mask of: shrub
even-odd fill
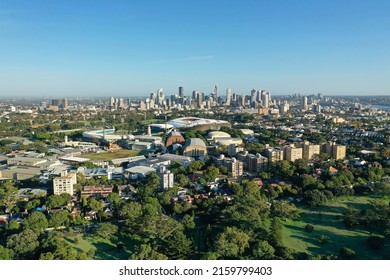
[[[314,228],[314,226],[310,224],[307,224],[305,227],[306,232],[310,233],[313,232]]]
[[[355,251],[347,247],[342,247],[344,248],[341,248],[339,252],[341,259],[353,259],[353,258],[355,255],[356,254]]]

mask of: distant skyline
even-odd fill
[[[252,88],[268,90],[273,95],[305,94],[346,95],[390,95],[390,0],[315,0],[298,0],[294,1],[278,0],[252,0],[230,1],[214,0],[181,1],[177,0],[121,1],[80,1],[20,0],[0,2],[0,96],[68,97],[77,96],[145,96],[163,87],[165,94],[178,94],[178,87],[183,86],[187,97],[195,89],[209,94],[217,83],[220,95],[224,95],[227,87],[240,94],[248,94]]]

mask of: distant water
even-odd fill
[[[390,110],[390,106],[386,105],[373,105],[374,108],[376,108],[384,110]]]

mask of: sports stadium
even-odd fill
[[[168,121],[168,124],[172,125],[175,128],[182,130],[206,131],[209,130],[218,130],[222,127],[229,127],[231,126],[229,122],[222,120],[209,119],[193,117],[181,117],[183,118],[179,118]]]

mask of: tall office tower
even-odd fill
[[[204,99],[203,98],[204,96],[205,95],[199,92],[197,92],[196,96],[197,106],[200,107],[201,107],[202,104]]]
[[[271,93],[269,92],[265,93],[269,96],[268,97],[269,102],[271,102],[272,98],[271,97]]]
[[[270,107],[269,106],[269,93],[264,91],[262,91],[261,96],[262,106],[266,108]]]
[[[253,104],[256,100],[257,94],[256,96],[257,91],[254,89],[252,89],[251,92],[250,103]]]
[[[246,95],[241,95],[241,99],[240,106],[245,107],[246,101]]]
[[[217,85],[215,85],[214,90],[214,99],[217,100],[218,100],[218,92]]]
[[[110,108],[113,108],[115,103],[115,98],[111,96],[109,100],[109,104]]]
[[[157,92],[157,104],[161,106],[163,105],[165,97],[163,91],[163,89],[159,89]]]
[[[59,106],[59,100],[57,99],[52,99],[52,106]]]
[[[302,109],[307,110],[308,106],[308,100],[307,96],[303,96],[302,101]]]
[[[256,91],[256,101],[259,103],[261,103],[261,90],[257,90],[259,91]]]
[[[195,89],[192,93],[192,99],[196,99],[197,93],[197,92]]]
[[[62,98],[62,108],[64,109],[68,107],[68,99],[64,98],[63,100]]]
[[[119,98],[119,100],[118,107],[122,109],[126,108],[125,107],[125,103],[123,98]]]
[[[283,114],[287,113],[289,110],[289,103],[287,101],[283,101],[285,102],[281,105],[280,106],[280,112]]]
[[[226,90],[226,103],[224,103],[228,106],[230,106],[231,96],[231,89],[229,88],[227,89]]]
[[[237,94],[235,93],[233,93],[232,98],[231,102],[232,100],[233,102],[234,104],[237,100]]]
[[[179,97],[182,98],[184,97],[184,88],[183,87],[179,87]]]
[[[151,94],[150,92],[150,99],[152,100],[156,100],[156,95],[153,91]]]

